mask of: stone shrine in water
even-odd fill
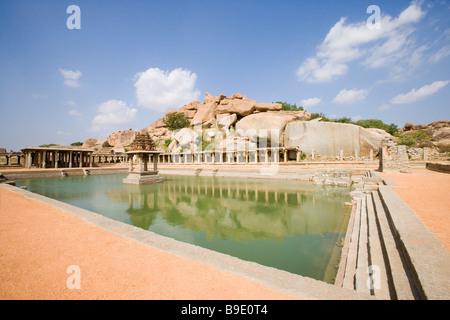
[[[162,182],[164,179],[159,176],[157,167],[159,151],[156,151],[155,145],[148,133],[137,133],[134,140],[130,145],[130,149],[127,153],[129,157],[129,165],[128,176],[123,179],[123,183],[140,185],[141,184],[155,183]],[[148,163],[153,161],[153,170],[149,169]],[[137,160],[137,169],[134,165]]]

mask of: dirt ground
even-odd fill
[[[414,210],[424,223],[427,228],[442,242],[448,251],[450,251],[450,174],[437,172],[424,169],[413,169],[413,174],[394,173],[396,174],[380,173],[383,178],[392,178],[398,185],[398,187],[393,187],[394,191]]]

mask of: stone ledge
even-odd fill
[[[431,233],[413,210],[388,186],[379,186],[379,192],[388,214],[393,224],[392,228],[398,238],[402,250],[408,260],[408,266],[412,272],[417,286],[423,299],[435,300],[439,299],[450,300],[450,254],[439,240]]]

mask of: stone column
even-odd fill
[[[343,161],[343,157],[344,151],[342,150],[340,150],[340,161]]]
[[[266,147],[265,152],[265,163],[268,163],[269,159],[269,151]]]
[[[373,161],[373,149],[370,149],[370,161]]]
[[[299,162],[300,162],[301,158],[301,150],[297,149],[296,152],[296,161]]]
[[[288,159],[288,151],[285,149],[283,150],[284,154],[284,162],[287,163]]]
[[[73,153],[71,150],[69,153],[69,168],[72,168],[73,157]]]
[[[429,159],[429,149],[431,148],[427,147],[424,147],[423,150],[423,159],[424,161],[428,161]]]
[[[58,151],[56,151],[54,155],[54,158],[55,168],[58,168],[59,166],[59,156],[60,156]]]
[[[83,165],[83,152],[79,152],[80,158],[79,156],[80,161],[79,165],[80,169]]]
[[[315,160],[315,149],[311,149],[311,152],[312,160]]]
[[[158,159],[158,157],[156,156],[152,157],[154,158],[153,166],[153,170],[156,171],[157,171]]]
[[[46,151],[43,151],[42,154],[42,159],[41,157],[42,161],[42,168],[46,168]]]
[[[134,168],[133,167],[133,160],[134,156],[132,155],[130,155],[129,158],[129,172],[132,172]]]

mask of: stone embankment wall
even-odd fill
[[[430,163],[426,163],[426,168],[429,170],[446,173],[450,173],[450,162],[449,164],[439,163],[432,163],[428,162]]]

